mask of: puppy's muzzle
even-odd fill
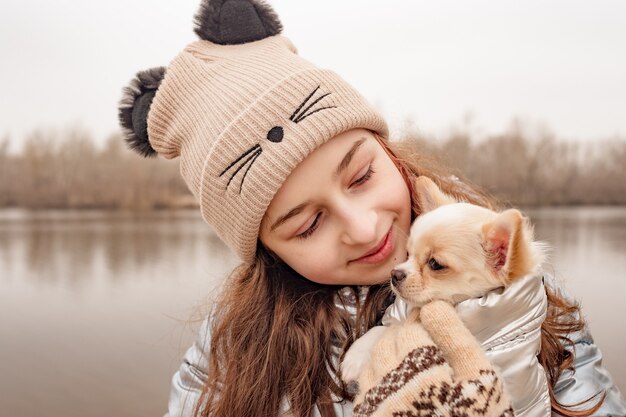
[[[406,279],[406,274],[403,270],[399,269],[393,269],[391,272],[391,281],[394,286],[398,286],[400,283]]]

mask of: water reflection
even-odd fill
[[[166,408],[170,378],[180,364],[182,353],[191,343],[197,318],[203,317],[220,284],[237,261],[195,211],[149,213],[71,212],[29,212],[13,210],[0,212],[0,368],[4,374],[0,381],[0,409],[8,415],[37,416],[45,409],[48,416],[161,416]]]
[[[607,208],[597,207],[593,208],[579,208],[575,210],[570,208],[531,210],[527,213],[531,216],[539,234],[544,233],[549,241],[568,246],[577,246],[584,249],[593,246],[589,244],[591,239],[595,243],[605,246],[618,253],[623,253],[626,248],[626,208],[618,207]],[[539,238],[544,238],[540,235]]]
[[[96,211],[81,212],[63,211],[31,212],[11,210],[0,212],[0,368],[4,374],[0,381],[0,409],[9,415],[36,416],[45,408],[49,416],[137,416],[162,415],[166,407],[170,377],[179,364],[182,353],[190,344],[195,323],[187,320],[204,315],[208,301],[238,261],[202,220],[197,211],[135,213]],[[605,362],[622,390],[626,389],[626,364],[620,360],[626,340],[626,332],[611,325],[626,314],[622,299],[626,289],[626,208],[528,209],[538,238],[553,245],[550,268],[574,296],[582,299],[583,309],[598,343],[605,355]]]
[[[611,285],[621,285],[626,271],[626,208],[589,208],[567,209],[545,209],[529,212],[535,225],[536,234],[538,239],[547,241],[553,247],[551,259],[551,266],[557,270],[567,271],[567,278],[574,288],[578,288],[584,280],[588,281],[590,276],[604,275],[606,287],[602,288],[597,288],[591,293],[599,293],[602,289],[609,290]],[[580,288],[582,294],[587,292],[585,288]]]
[[[4,212],[0,217],[0,267],[4,279],[13,279],[14,271],[25,269],[25,276],[20,275],[20,279],[30,279],[52,284],[61,282],[75,286],[87,285],[94,276],[93,270],[105,269],[111,280],[133,279],[134,277],[147,276],[155,280],[165,278],[159,274],[143,274],[157,263],[184,264],[195,261],[195,255],[203,252],[205,259],[217,260],[233,258],[228,250],[207,225],[203,224],[195,211],[131,213],[91,212],[87,213],[75,212],[63,213],[47,212],[33,213],[21,212],[19,216],[14,212]]]

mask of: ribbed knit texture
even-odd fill
[[[332,137],[352,128],[364,128],[377,132],[384,137],[388,137],[387,124],[359,93],[334,72],[319,68],[298,56],[292,43],[285,36],[277,35],[257,41],[238,45],[221,45],[202,40],[191,43],[169,65],[151,106],[148,118],[148,134],[151,145],[160,154],[168,158],[180,157],[180,171],[187,185],[200,204],[203,219],[214,228],[219,237],[246,262],[254,258],[261,220],[273,197],[289,174],[307,155]]]
[[[354,417],[424,416],[511,417],[515,415],[506,394],[501,380],[478,343],[463,324],[450,304],[442,301],[434,301],[423,307],[420,313],[420,322],[408,319],[401,323],[388,327],[385,334],[373,349],[370,362],[359,378],[359,393],[355,399]]]

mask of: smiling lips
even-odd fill
[[[392,252],[394,247],[392,237],[392,227],[377,245],[361,257],[354,260],[353,262],[364,263],[377,263],[387,258],[388,255]]]

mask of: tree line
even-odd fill
[[[409,129],[402,135],[402,140],[408,143],[416,152],[432,156],[459,177],[479,186],[501,200],[520,206],[591,205],[626,205],[626,138],[616,137],[586,142],[559,139],[546,128],[533,129],[529,126],[514,120],[505,132],[477,140],[469,133],[469,129],[458,129],[441,138],[421,135],[417,131]]]
[[[89,133],[78,128],[61,133],[36,131],[28,135],[20,152],[16,154],[8,153],[9,143],[8,137],[0,142],[0,207],[51,208],[151,209],[177,207],[190,204],[190,195],[178,172],[178,162],[159,158],[144,158],[127,149],[120,133],[110,136],[102,147],[97,147]]]
[[[414,128],[406,127],[394,138],[439,165],[448,167],[452,174],[482,187],[499,199],[521,206],[599,204],[626,204],[626,139],[617,137],[596,142],[577,142],[557,138],[548,131],[532,132],[521,124],[515,122],[503,133],[478,139],[471,134],[470,129],[456,129],[441,138],[422,134]],[[88,133],[80,129],[71,129],[61,133],[39,131],[33,132],[26,137],[22,149],[17,153],[9,153],[10,139],[6,137],[0,141],[0,207],[57,208],[151,209],[188,207],[196,205],[178,171],[178,161],[161,158],[143,158],[127,149],[120,133],[111,135],[100,148]]]

